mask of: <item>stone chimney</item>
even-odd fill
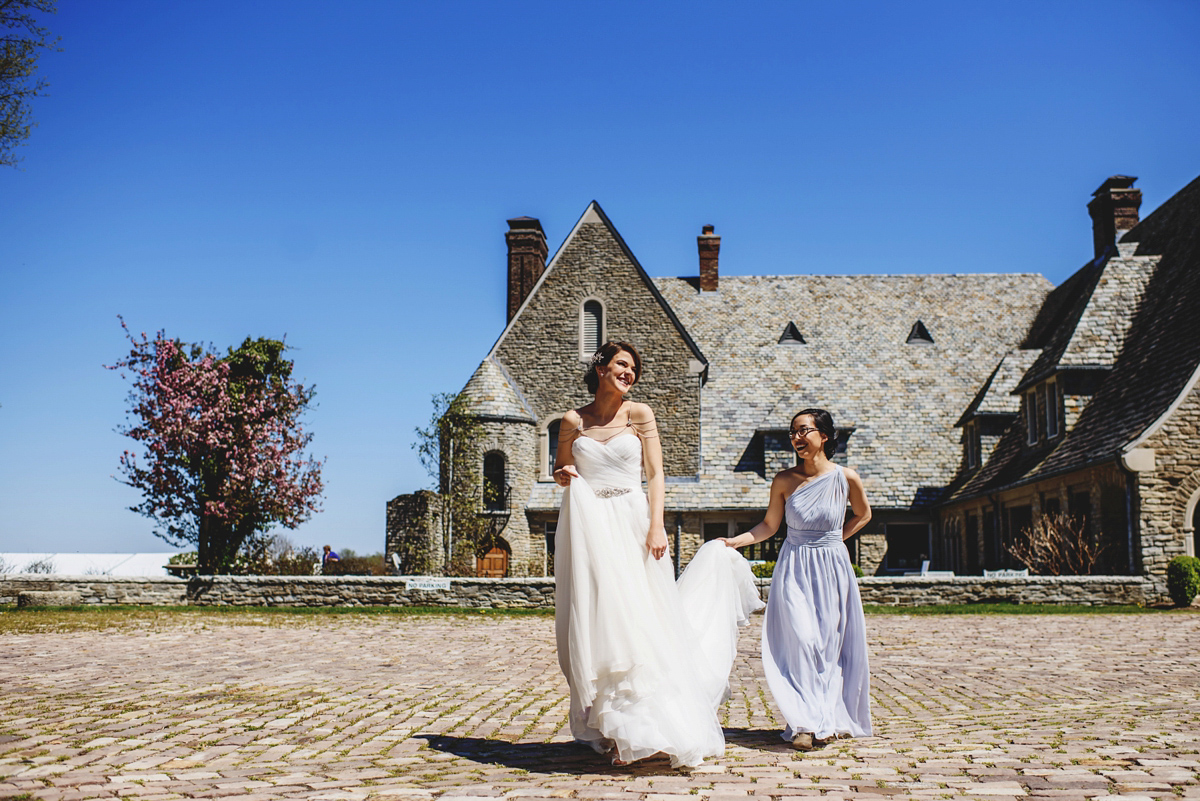
[[[702,234],[697,237],[700,275],[700,291],[718,291],[718,262],[721,239],[720,235],[714,235],[714,225],[703,225]]]
[[[1139,222],[1139,210],[1142,200],[1141,190],[1132,187],[1137,177],[1118,175],[1108,178],[1093,194],[1093,198],[1088,205],[1088,210],[1093,222],[1094,254],[1096,258],[1100,257],[1110,248],[1114,247],[1117,240]]]
[[[523,216],[507,220],[509,231],[505,234],[508,251],[508,283],[506,323],[511,321],[545,269],[548,250],[544,233],[539,220],[531,217]]]

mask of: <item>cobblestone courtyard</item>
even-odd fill
[[[42,800],[107,797],[400,798],[529,797],[597,799],[747,798],[911,796],[925,798],[1200,798],[1200,616],[1192,613],[1072,616],[869,616],[876,735],[801,755],[778,739],[776,717],[758,665],[758,623],[744,631],[724,721],[728,745],[725,757],[688,774],[671,770],[664,758],[613,769],[594,753],[572,744],[564,731],[567,702],[554,654],[552,618],[174,613],[79,630],[16,631],[0,635],[0,798],[26,794]]]

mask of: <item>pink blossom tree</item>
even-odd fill
[[[196,545],[200,574],[228,573],[240,548],[275,525],[293,529],[319,509],[322,464],[304,453],[312,438],[299,422],[315,391],[291,380],[293,362],[283,358],[284,341],[249,338],[220,358],[208,348],[180,343],[159,331],[153,339],[133,336],[121,320],[131,346],[129,354],[110,366],[132,382],[126,425],[119,430],[143,446],[143,453],[126,450],[119,460],[125,483],[142,491],[143,501],[131,509],[156,521],[156,534],[176,546]]]

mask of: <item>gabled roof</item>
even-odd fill
[[[1111,353],[1111,369],[1072,428],[1058,441],[1034,450],[1027,446],[1019,426],[1010,427],[985,465],[956,495],[970,497],[1114,460],[1148,436],[1183,395],[1192,389],[1200,377],[1200,324],[1196,323],[1200,300],[1200,181],[1198,177],[1120,239],[1118,253],[1103,264],[1083,268],[1048,299],[1073,311],[1061,316],[1060,328],[1049,335],[1046,350],[1024,378],[1023,385],[1038,379],[1039,366],[1052,372],[1049,359],[1080,362],[1080,358],[1102,362]],[[1117,314],[1127,317],[1122,326],[1108,328],[1117,335],[1101,336],[1085,329],[1087,320]],[[1115,287],[1092,303],[1109,268],[1116,268],[1109,274],[1126,280],[1125,290]],[[1053,297],[1066,287],[1077,294],[1074,298]],[[1132,284],[1140,285],[1135,297]]]
[[[499,361],[489,356],[480,365],[464,387],[463,392],[470,401],[472,412],[484,419],[507,420],[536,423],[536,415],[516,383]]]
[[[1024,374],[1041,353],[1040,349],[1013,350],[1005,355],[977,393],[971,403],[954,426],[961,427],[976,415],[1005,415],[1019,413],[1021,399],[1012,392]]]
[[[697,344],[662,295],[655,283],[646,272],[596,200],[592,200],[548,263],[542,274],[489,352],[488,357],[494,356],[508,334],[550,274],[556,267],[560,256],[564,253],[582,225],[589,223],[600,223],[604,225],[635,269],[647,288],[655,298],[697,360],[707,366],[707,361]]]

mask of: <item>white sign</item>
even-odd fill
[[[449,578],[418,577],[406,579],[406,590],[423,590],[432,591],[449,590],[451,586],[451,582]]]
[[[1001,570],[985,570],[983,575],[987,578],[1025,578],[1029,577],[1029,569],[1016,570],[1012,569],[1003,569]]]

